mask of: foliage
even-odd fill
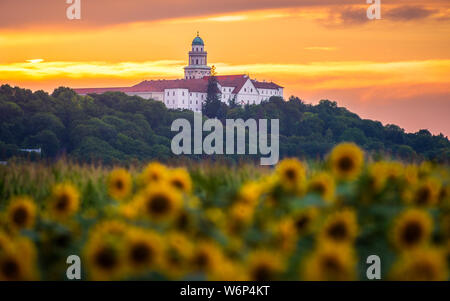
[[[129,164],[135,160],[142,161],[153,159],[165,161],[175,157],[170,151],[170,142],[175,133],[170,130],[172,121],[178,118],[193,120],[192,111],[169,110],[160,102],[127,95],[117,92],[109,92],[101,95],[93,94],[86,96],[77,95],[74,91],[68,88],[60,87],[50,95],[42,91],[32,91],[4,85],[0,89],[0,160],[6,160],[14,156],[28,156],[35,159],[36,155],[20,152],[21,148],[43,148],[42,157],[53,160],[64,156],[84,162],[94,162],[101,161],[107,165],[120,162]],[[272,119],[276,118],[280,120],[280,157],[323,158],[335,144],[345,141],[356,142],[374,157],[391,156],[410,161],[431,160],[447,163],[450,159],[450,141],[442,135],[432,135],[428,130],[421,130],[416,133],[407,133],[396,125],[383,125],[376,121],[362,119],[355,114],[329,100],[323,100],[317,105],[306,104],[295,96],[286,101],[278,97],[273,97],[259,105],[238,106],[234,101],[228,106],[221,102],[212,82],[209,90],[208,99],[203,109],[206,116],[215,117],[222,121],[226,119]],[[191,155],[184,158],[196,160],[200,159],[225,160],[229,162],[240,162],[241,156],[213,156]],[[254,160],[256,156],[246,156],[244,160]],[[214,76],[209,81],[214,82]]]

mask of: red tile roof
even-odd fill
[[[234,88],[231,93],[239,93],[245,83],[247,82],[248,78],[246,75],[224,75],[222,76],[216,76],[216,78],[219,84],[223,87],[234,87]],[[208,78],[210,77],[205,77]]]
[[[94,93],[99,94],[112,91],[119,92],[164,92],[165,89],[186,89],[192,92],[206,93],[207,91],[209,77],[205,77],[201,79],[189,79],[167,80],[156,80],[144,81],[131,87],[121,87],[99,88],[84,88],[74,89],[75,92],[79,94],[87,94]],[[216,76],[218,83],[223,87],[234,87],[232,93],[238,93],[249,78],[245,75],[224,75],[222,76]],[[252,80],[252,81],[256,88],[273,89],[282,88],[274,83],[259,82]]]
[[[257,89],[275,89],[284,88],[272,82],[261,82],[254,80],[252,80],[252,82]]]

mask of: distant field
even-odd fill
[[[97,280],[160,279],[255,280],[366,280],[367,256],[376,254],[381,260],[381,277],[385,280],[448,280],[448,260],[450,253],[450,167],[425,162],[419,165],[406,164],[396,161],[367,162],[362,151],[356,145],[343,143],[335,147],[325,161],[302,162],[296,159],[284,159],[274,169],[248,165],[239,167],[220,164],[197,164],[181,167],[171,167],[154,162],[125,169],[90,165],[79,165],[64,161],[51,164],[39,163],[10,163],[0,167],[0,280],[64,280],[66,276],[66,258],[70,255],[80,255],[82,266],[82,279]]]

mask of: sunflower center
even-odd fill
[[[189,218],[187,213],[186,212],[182,212],[178,217],[176,221],[176,227],[181,230],[186,229],[189,225]]]
[[[138,243],[132,247],[130,256],[132,261],[137,264],[149,262],[151,259],[153,254],[153,250],[147,245],[144,243]]]
[[[326,256],[322,261],[322,265],[324,269],[327,273],[336,275],[336,274],[340,273],[340,272],[342,269],[340,264],[336,258],[331,256]]]
[[[342,222],[335,222],[328,230],[328,234],[336,240],[341,241],[346,239],[348,234],[347,228],[345,224]]]
[[[124,188],[124,183],[121,179],[117,179],[115,182],[115,187],[119,190],[125,189]]]
[[[95,261],[97,265],[106,270],[112,270],[117,264],[118,263],[116,255],[113,249],[109,248],[101,248],[103,249],[99,250],[95,257]]]
[[[419,224],[415,222],[411,222],[405,226],[402,236],[402,240],[408,245],[413,245],[417,243],[420,239],[422,236],[423,232],[422,228]]]
[[[304,215],[305,216],[300,216],[295,222],[295,226],[297,230],[302,230],[306,228],[309,223],[310,219],[308,216]]]
[[[172,182],[173,186],[177,188],[178,189],[182,190],[184,189],[184,185],[182,181],[178,179],[174,179]]]
[[[431,191],[426,187],[422,187],[417,191],[416,198],[416,204],[421,205],[426,205],[429,201],[431,195]]]
[[[318,195],[323,195],[325,193],[326,189],[324,184],[319,182],[318,182],[311,184],[311,191],[320,194]]]
[[[19,275],[19,266],[16,261],[12,260],[13,259],[9,259],[5,261],[4,261],[1,266],[1,271],[4,276],[8,279],[17,279]]]
[[[288,180],[292,181],[296,181],[295,180],[297,176],[296,171],[294,169],[290,168],[285,171],[285,174]]]
[[[161,195],[155,195],[148,204],[147,208],[150,213],[160,214],[164,214],[170,210],[170,203],[169,199],[165,196]]]
[[[54,240],[55,245],[56,245],[63,248],[68,246],[70,242],[71,238],[69,234],[65,233],[66,234],[60,234],[55,237]]]
[[[12,219],[16,225],[21,226],[25,225],[28,219],[29,213],[28,215],[28,211],[24,208],[22,207],[18,207],[13,213]]]
[[[273,272],[271,268],[265,264],[260,264],[255,267],[252,272],[252,276],[255,281],[265,281],[273,279]]]
[[[347,172],[351,171],[354,167],[354,163],[352,159],[351,158],[347,156],[343,156],[343,157],[339,159],[338,164],[339,169],[342,171]]]
[[[68,195],[66,194],[62,194],[58,199],[55,206],[58,211],[64,211],[68,208],[70,199]]]
[[[201,270],[206,268],[209,264],[209,257],[206,253],[202,252],[198,254],[197,254],[194,259],[194,264],[197,268],[201,269]]]

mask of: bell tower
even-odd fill
[[[200,79],[206,76],[211,76],[211,68],[207,64],[207,53],[204,49],[204,42],[200,37],[197,31],[197,35],[194,39],[192,43],[192,48],[189,52],[189,57],[188,66],[184,67],[185,79]]]

